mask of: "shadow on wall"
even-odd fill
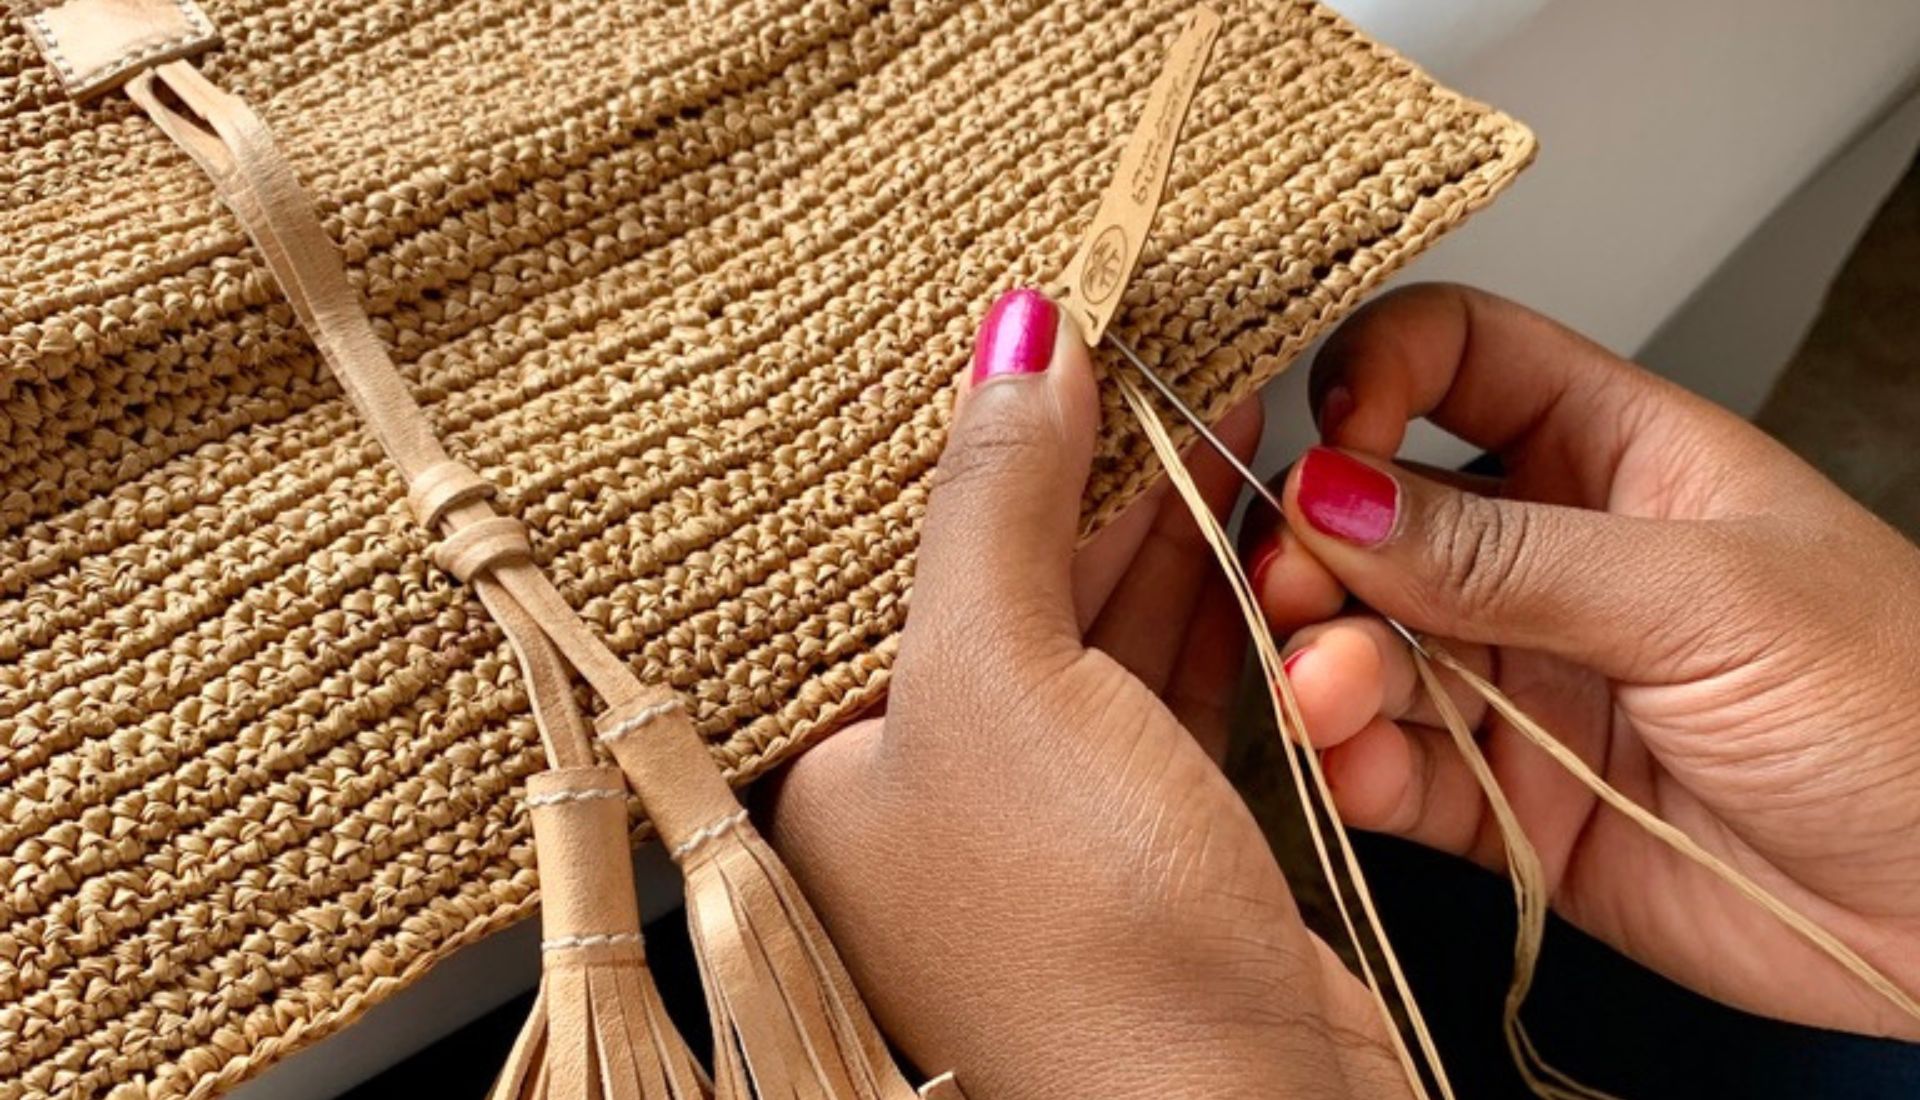
[[[1920,538],[1920,165],[1919,161],[1888,198],[1835,281],[1813,327],[1756,418],[1758,424],[1836,481],[1850,494],[1912,538]]]

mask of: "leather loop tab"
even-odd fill
[[[531,545],[524,525],[514,517],[496,516],[461,527],[437,545],[432,553],[436,564],[462,581],[469,582],[479,572],[512,562],[531,560]]]
[[[671,689],[649,686],[636,702],[611,708],[594,721],[600,737],[640,798],[647,815],[670,852],[680,851],[737,824],[741,806],[712,760],[707,746]],[[688,849],[681,861],[698,853]]]
[[[36,46],[54,69],[63,87],[74,99],[85,99],[120,85],[148,67],[208,50],[219,44],[219,32],[193,0],[26,0],[15,4]]]
[[[448,460],[436,463],[414,478],[408,492],[408,503],[418,522],[431,531],[438,531],[440,523],[452,508],[492,498],[497,491],[496,487],[461,462]]]
[[[540,874],[543,949],[551,963],[585,964],[641,957],[640,924],[630,855],[626,782],[613,766],[553,769],[528,778],[527,792]]]

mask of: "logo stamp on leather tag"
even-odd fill
[[[1172,48],[1149,92],[1148,103],[1122,154],[1118,168],[1075,255],[1063,273],[1055,297],[1080,328],[1088,344],[1097,344],[1115,313],[1141,253],[1169,176],[1175,145],[1221,25],[1220,17],[1206,6],[1196,8]]]

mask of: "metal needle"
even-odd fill
[[[1280,501],[1259,477],[1214,433],[1209,425],[1180,397],[1173,387],[1148,366],[1139,354],[1116,333],[1109,331],[1102,338],[1117,350],[1128,362],[1180,415],[1219,456],[1231,466],[1248,486],[1278,514],[1284,515]],[[1423,656],[1431,656],[1414,634],[1406,627],[1390,616],[1381,615],[1387,624]]]
[[[1194,410],[1189,407],[1172,387],[1147,365],[1135,350],[1114,332],[1109,331],[1103,336],[1169,404],[1175,409],[1215,452],[1231,466],[1253,491],[1278,513],[1284,512],[1280,501],[1257,475],[1239,459]]]

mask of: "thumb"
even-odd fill
[[[1070,573],[1079,530],[1080,502],[1090,466],[1098,414],[1097,397],[1086,348],[1074,324],[1045,296],[1034,290],[1015,290],[999,298],[981,325],[970,374],[935,475],[917,561],[913,599],[916,631],[969,651],[985,646],[1010,655],[1018,642],[1036,639],[1079,646]]]
[[[1325,447],[1310,449],[1289,475],[1283,501],[1290,526],[1304,544],[1356,597],[1415,629],[1472,642],[1545,650],[1619,679],[1649,680],[1670,672],[1672,659],[1699,639],[1684,634],[1701,620],[1679,614],[1701,598],[1700,578],[1711,575],[1731,550],[1712,525],[1621,516],[1589,510],[1483,496],[1440,484],[1388,462]]]

